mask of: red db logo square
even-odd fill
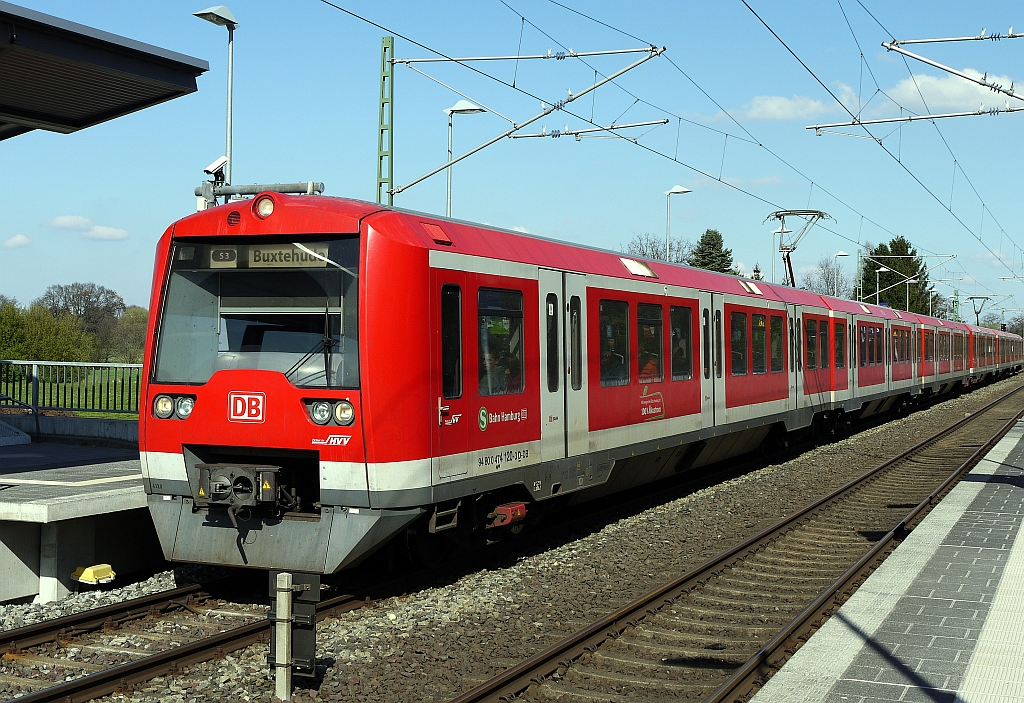
[[[265,419],[264,412],[266,397],[263,392],[241,392],[233,391],[228,393],[228,419],[233,422],[263,423]]]

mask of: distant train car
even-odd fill
[[[328,573],[351,566],[400,533],[427,544],[448,534],[511,530],[546,506],[606,494],[753,450],[770,435],[884,411],[905,398],[946,391],[1020,368],[1021,337],[750,280],[344,199],[266,193],[188,216],[167,229],[157,248],[140,417],[140,450],[150,510],[168,560]]]

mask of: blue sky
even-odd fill
[[[348,0],[337,4],[450,56],[464,56],[635,48],[652,42],[668,51],[568,107],[580,118],[558,112],[524,129],[529,132],[610,124],[669,118],[668,126],[629,132],[640,144],[620,139],[505,139],[459,164],[454,169],[453,216],[616,250],[638,232],[665,236],[665,190],[679,183],[694,192],[673,198],[672,234],[694,239],[708,227],[718,228],[741,265],[771,271],[771,225],[762,222],[776,207],[824,209],[837,220],[807,236],[793,257],[798,274],[824,256],[904,234],[923,252],[958,256],[932,277],[963,279],[938,288],[945,295],[1017,294],[1003,305],[1024,308],[1021,281],[1001,281],[1000,276],[1021,275],[1021,113],[871,128],[883,145],[869,139],[810,132],[805,125],[850,119],[841,106],[739,0],[724,2],[564,2],[643,41],[595,23],[546,0],[424,2]],[[155,241],[171,222],[192,212],[203,168],[223,153],[227,31],[190,16],[205,3],[23,0],[30,8],[210,61],[198,93],[67,136],[37,131],[0,143],[4,215],[0,220],[0,292],[28,303],[52,284],[89,281],[118,290],[130,304],[148,305]],[[374,199],[380,30],[318,1],[262,2],[236,0],[229,5],[240,22],[235,47],[235,183],[324,180],[328,195]],[[1005,32],[1015,23],[1024,31],[1019,2],[770,2],[747,1],[843,104],[866,119],[925,112],[922,95],[933,113],[1004,107],[1007,98],[881,48],[892,32],[899,39]],[[541,111],[538,98],[553,103],[634,61],[635,55],[475,65],[520,91],[456,65],[425,64],[420,69],[519,123]],[[443,111],[460,97],[405,66],[397,66],[395,116],[396,186],[407,183],[445,162],[447,121]],[[1023,39],[908,47],[937,61],[1005,83],[1022,78]],[[506,130],[509,124],[493,113],[455,117],[455,149],[458,154]],[[444,214],[446,183],[442,173],[396,196],[397,206]],[[397,57],[427,57],[427,51],[396,37]]]

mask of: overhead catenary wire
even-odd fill
[[[853,118],[856,117],[844,103],[817,75],[750,5],[746,0],[740,0],[754,16],[821,87],[835,100],[837,104]],[[894,154],[883,144],[878,145],[916,182],[968,232],[977,239],[988,252],[1002,264],[1012,271],[1001,258],[995,254],[987,244],[955,213],[944,205],[935,193]],[[873,137],[867,127],[861,125],[867,134]]]
[[[685,77],[747,135],[748,139],[677,116],[683,121],[699,127],[757,145],[806,180],[811,181],[804,173],[758,140],[729,111],[724,108],[667,55],[662,54],[677,71]],[[776,209],[782,209],[781,205],[748,190],[725,178],[720,178],[702,169],[640,142],[629,139],[622,135],[613,135],[654,155],[680,165],[698,175],[721,184],[728,188]],[[319,0],[324,4],[353,18],[406,41],[428,52],[448,59],[452,58],[442,52],[381,24],[347,9],[329,0]],[[542,99],[520,87],[467,63],[458,64],[474,73],[536,100]],[[856,209],[834,194],[819,185],[820,190],[882,231],[894,237],[898,235],[890,229]],[[855,239],[829,228],[822,228],[840,239],[856,244],[860,243],[861,236]],[[563,107],[565,114],[597,127],[601,126]],[[621,30],[615,30],[639,41],[645,41]],[[555,4],[573,11],[565,5],[550,0]],[[611,26],[597,20],[593,20],[604,26]],[[640,100],[656,109],[661,109],[654,105]],[[669,111],[663,110],[667,114],[674,114]]]

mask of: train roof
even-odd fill
[[[488,225],[440,217],[436,215],[344,198],[266,193],[274,198],[278,205],[273,216],[263,220],[252,212],[253,205],[264,193],[248,200],[236,201],[187,216],[172,226],[174,236],[228,236],[271,235],[279,232],[282,218],[289,218],[289,228],[315,234],[358,233],[363,220],[380,233],[410,245],[433,250],[506,260],[628,280],[639,280],[726,293],[757,300],[769,300],[887,319],[901,320],[1002,336],[1019,336],[872,304],[856,302],[777,284],[616,252]],[[628,269],[625,261],[642,261],[655,276],[640,275]],[[227,222],[227,213],[238,210],[243,216],[234,226]]]

